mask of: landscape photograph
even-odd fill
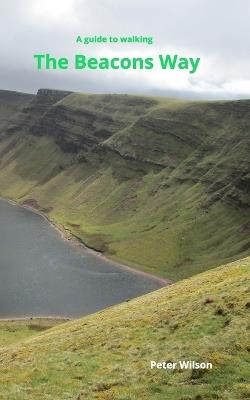
[[[248,53],[250,5],[247,0],[232,1],[184,0],[129,1],[45,0],[12,0],[0,4],[0,208],[0,400],[237,400],[250,399],[249,311],[250,307],[250,74]]]

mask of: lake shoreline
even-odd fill
[[[36,208],[29,205],[21,204],[11,199],[5,198],[0,196],[0,199],[9,203],[10,204],[23,208],[40,216],[50,224],[59,234],[62,240],[63,240],[76,249],[84,250],[88,252],[95,256],[103,259],[111,263],[118,268],[131,272],[131,273],[146,277],[155,281],[159,283],[163,287],[170,285],[174,283],[174,281],[167,279],[162,278],[149,272],[134,268],[120,262],[116,261],[100,252],[88,246],[73,235],[70,231],[66,231],[64,227],[60,226],[54,221],[50,219],[48,215],[41,211]],[[14,317],[9,320],[15,319]]]
[[[0,323],[3,322],[14,322],[18,321],[23,322],[21,321],[26,322],[47,321],[45,320],[52,321],[62,321],[62,323],[64,323],[78,319],[78,318],[67,317],[57,316],[36,316],[32,317],[26,316],[28,317],[15,317],[7,318],[9,317],[4,318],[0,318]]]

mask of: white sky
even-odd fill
[[[47,87],[80,91],[94,92],[159,94],[184,97],[215,98],[239,98],[250,97],[250,42],[249,38],[250,0],[103,0],[0,0],[0,88],[30,92],[36,92],[39,87]],[[141,70],[75,71],[73,67],[65,71],[37,71],[32,54],[47,52],[56,56],[65,56],[71,59],[76,52],[95,57],[147,57],[154,56],[156,61],[158,54],[176,53],[185,57],[201,57],[201,62],[196,74],[190,74],[186,71],[176,71],[162,70],[156,66],[153,70]],[[153,35],[154,45],[94,45],[82,46],[75,43],[76,35],[91,36],[100,34],[117,36],[124,35]]]

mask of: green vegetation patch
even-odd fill
[[[63,319],[59,319],[37,318],[29,318],[27,319],[20,319],[16,320],[14,319],[4,320],[0,320],[0,348],[16,343],[23,339],[34,335],[38,332],[42,332],[66,321]]]

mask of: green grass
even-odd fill
[[[33,336],[39,332],[44,331],[64,322],[66,321],[62,319],[31,318],[30,319],[10,320],[0,320],[0,348],[11,345],[12,344],[17,343],[23,339]]]
[[[194,400],[203,399],[238,400],[247,399],[250,395],[248,383],[249,363],[249,336],[247,335],[249,306],[249,275],[250,259],[248,258],[206,272],[139,298],[105,310],[79,320],[72,321],[0,349],[1,366],[0,379],[1,383],[0,398],[9,400],[68,399],[104,399],[120,400],[149,399]],[[151,370],[149,364],[151,360],[161,361],[165,360],[176,361],[185,359],[213,362],[213,370],[198,371],[177,369],[173,372],[162,370]]]

